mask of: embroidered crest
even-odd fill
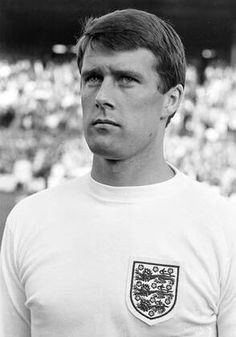
[[[162,264],[150,262],[138,261],[133,261],[131,268],[131,276],[129,289],[129,293],[127,293],[127,301],[129,309],[131,310],[133,314],[150,325],[156,324],[158,322],[166,320],[172,317],[171,312],[176,303],[178,286],[179,272],[179,266],[170,264]]]

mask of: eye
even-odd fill
[[[135,77],[129,76],[124,75],[119,78],[119,82],[124,85],[128,85],[133,83],[138,81],[134,78]]]
[[[94,74],[92,75],[88,75],[88,76],[84,78],[84,82],[87,84],[92,85],[97,85],[101,83],[102,81],[102,76]]]

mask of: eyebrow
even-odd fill
[[[83,79],[91,75],[97,74],[101,75],[102,73],[101,69],[99,68],[93,68],[91,69],[85,70],[81,72],[81,76]]]
[[[129,69],[125,69],[119,70],[113,69],[111,72],[117,77],[127,76],[129,77],[133,77],[138,79],[142,79],[143,77],[140,73]]]
[[[116,77],[128,76],[136,78],[141,80],[143,77],[141,73],[128,69],[123,69],[119,70],[117,69],[111,68],[111,73]],[[103,72],[101,68],[96,67],[82,71],[81,76],[83,79],[91,75],[97,74],[99,75],[103,75]]]

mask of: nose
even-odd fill
[[[95,99],[95,104],[97,108],[108,108],[113,109],[114,107],[114,102],[113,97],[114,93],[113,90],[113,86],[112,81],[108,80],[109,79],[104,79],[100,86]]]

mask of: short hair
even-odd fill
[[[82,35],[77,43],[77,62],[80,72],[82,67],[84,54],[88,46],[93,47],[93,43],[97,43],[103,47],[116,51],[123,51],[134,50],[140,48],[145,48],[151,51],[156,58],[156,69],[161,79],[159,90],[163,93],[167,92],[171,88],[178,84],[185,85],[186,62],[184,48],[181,40],[179,36],[170,24],[157,16],[148,12],[135,9],[125,9],[123,10],[117,10],[97,18],[89,18],[84,25]]]

